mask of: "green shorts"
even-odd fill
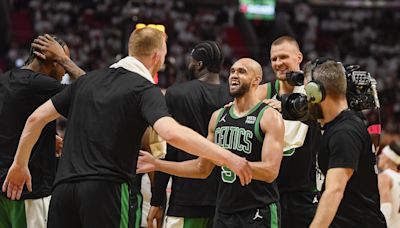
[[[10,200],[4,196],[0,195],[0,228],[29,228],[33,227],[38,228],[46,228],[47,224],[47,220],[50,198],[50,196],[44,198],[28,200]]]

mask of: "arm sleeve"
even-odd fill
[[[51,98],[51,100],[54,106],[58,113],[67,118],[68,118],[68,114],[71,100],[72,100],[73,93],[74,87],[75,89],[76,83],[80,80],[76,80],[75,82],[68,86],[62,91]]]
[[[151,86],[151,87],[145,90],[142,94],[140,98],[140,103],[139,103],[142,114],[147,121],[152,127],[156,121],[161,118],[166,116],[170,116],[168,112],[168,109],[166,104],[165,99],[159,88],[155,86]]]
[[[357,135],[354,131],[348,130],[350,131],[342,131],[334,133],[329,141],[328,145],[330,150],[329,160],[329,164],[328,168],[352,168],[356,173],[358,166],[361,152],[362,148],[362,141]]]

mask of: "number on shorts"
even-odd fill
[[[236,179],[236,174],[228,168],[224,166],[222,167],[221,176],[222,180],[226,183],[233,183]]]

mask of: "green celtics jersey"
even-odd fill
[[[226,108],[222,110],[219,114],[216,125],[214,135],[214,142],[224,148],[239,156],[246,158],[249,161],[261,161],[262,148],[264,135],[260,127],[260,121],[264,111],[269,107],[265,104],[261,102],[250,110],[248,114],[242,117],[237,117],[233,111],[234,107]],[[279,193],[275,181],[272,183],[267,183],[262,181],[254,180],[247,186],[241,186],[239,178],[230,170],[226,167],[221,167],[221,173],[220,182],[217,199],[217,210],[227,213],[232,213],[245,210],[265,207],[270,203],[279,201]]]

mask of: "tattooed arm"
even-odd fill
[[[36,56],[44,60],[51,59],[55,61],[62,66],[72,79],[75,79],[87,73],[80,68],[70,59],[69,54],[69,50],[66,44],[62,47],[51,35],[46,34],[46,35],[37,37],[32,44],[32,46],[35,50],[34,52]]]

